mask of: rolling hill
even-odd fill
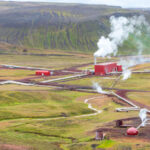
[[[120,7],[116,7],[101,5],[91,5],[75,4],[37,3],[31,3],[23,2],[25,3],[13,2],[4,2],[0,1],[0,42],[5,42],[14,45],[19,46],[23,46],[27,48],[50,49],[55,49],[79,51],[94,51],[98,48],[96,44],[100,36],[108,34],[110,30],[109,26],[109,17],[113,15],[116,16],[122,16],[145,15],[150,22],[150,14],[149,10],[133,9],[123,9]],[[134,45],[131,44],[128,40],[123,47],[122,50],[126,49],[130,50],[131,48],[134,49]],[[128,53],[128,51],[125,52]]]

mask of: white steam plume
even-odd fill
[[[130,71],[132,70],[127,69],[129,70],[124,70],[123,73],[123,79],[121,80],[126,80],[131,77],[132,72]]]
[[[134,35],[133,38],[134,44],[136,44],[137,53],[138,57],[137,58],[133,57],[122,58],[122,59],[119,64],[123,66],[123,80],[124,80],[128,79],[131,75],[132,73],[129,67],[142,63],[145,61],[143,57],[141,55],[145,46],[142,40],[142,33],[146,34],[150,33],[150,26],[146,21],[145,17],[143,16],[136,16],[128,18],[124,17],[116,17],[112,16],[111,18],[110,16],[111,32],[107,37],[102,36],[99,40],[97,44],[98,48],[98,50],[94,53],[94,57],[109,57],[112,55],[116,56],[118,52],[118,46],[121,46],[124,42],[124,41],[128,39],[130,34]]]
[[[123,17],[119,17],[117,18],[113,16],[111,18],[110,16],[111,32],[107,37],[102,36],[99,40],[97,44],[98,48],[98,50],[94,53],[94,57],[107,57],[112,55],[112,53],[115,57],[118,51],[118,46],[121,46],[125,40],[127,40],[129,36],[129,34],[134,33],[138,36],[142,35],[141,34],[141,28],[143,25],[147,27],[150,32],[150,28],[147,22],[146,21],[144,16],[136,16],[129,18]],[[140,44],[139,40],[138,42],[138,46]]]
[[[101,94],[109,94],[109,92],[104,91],[101,86],[97,83],[93,83],[93,88],[96,89],[97,92]]]
[[[131,77],[132,72],[129,68],[134,66],[140,64],[147,62],[150,62],[150,59],[148,58],[146,58],[140,55],[136,56],[132,56],[121,58],[118,64],[121,65],[122,65],[123,70],[122,74],[123,76],[123,80],[126,80]]]
[[[145,126],[145,124],[147,120],[147,114],[148,110],[144,108],[140,110],[139,116],[142,122],[142,126]]]

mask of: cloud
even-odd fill
[[[126,8],[128,7],[132,7],[145,8],[149,7],[150,9],[150,1],[148,0],[83,0],[85,1],[81,0],[8,0],[9,1],[17,1],[24,2],[22,1],[35,2],[58,2],[71,3],[75,3],[90,4],[104,4],[108,5],[121,6]],[[7,1],[7,0],[3,0],[6,1]]]

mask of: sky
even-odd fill
[[[104,4],[109,5],[120,6],[126,8],[150,8],[150,0],[8,0],[8,1],[19,1],[21,2],[25,1],[34,2],[58,2],[71,3],[75,3],[90,4]],[[2,1],[7,1],[5,0]]]

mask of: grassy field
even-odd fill
[[[119,106],[114,103],[110,102],[103,106],[105,109],[102,114],[96,116],[90,117],[73,118],[55,120],[45,119],[36,120],[29,119],[15,120],[1,121],[0,124],[2,127],[0,130],[0,137],[5,140],[0,141],[6,143],[26,146],[30,147],[34,149],[43,150],[43,149],[48,150],[51,146],[51,149],[65,149],[63,150],[82,149],[80,150],[88,149],[90,150],[93,144],[95,144],[100,147],[107,148],[115,146],[118,147],[119,142],[113,138],[113,142],[107,140],[102,142],[91,140],[95,137],[95,133],[90,131],[92,131],[98,127],[102,126],[103,124],[104,123],[118,119],[123,117],[134,116],[137,114],[135,112],[129,113],[120,113],[114,112],[114,108],[119,107]],[[110,115],[111,112],[111,117]]]
[[[0,64],[16,65],[21,66],[25,66],[38,67],[52,69],[61,69],[71,67],[78,65],[89,63],[92,63],[93,61],[93,57],[89,55],[83,55],[79,53],[72,54],[68,53],[68,54],[61,53],[58,55],[57,53],[50,56],[45,56],[21,55],[0,55]]]
[[[0,85],[1,88],[0,91],[43,91],[48,90],[46,91],[50,90],[54,89],[50,87],[45,87],[41,86],[43,87],[37,86],[27,86],[21,85],[11,84],[8,84],[4,85]]]
[[[114,82],[115,81],[117,77],[115,76],[106,77],[98,76],[94,76],[92,77],[88,78],[90,77],[85,78],[81,79],[83,78],[80,79],[80,78],[77,80],[63,82],[66,84],[73,85],[91,86],[93,86],[93,83],[99,83],[101,86],[106,87],[111,87]]]
[[[137,71],[149,71],[150,69],[150,63],[145,63],[143,64],[137,65],[133,67],[132,66],[132,70]]]
[[[87,95],[86,93],[72,92],[68,93],[67,91],[1,91],[0,94],[0,105],[1,109],[0,118],[2,120],[6,119],[21,118],[51,118],[65,116],[73,116],[77,115],[84,114],[92,113],[92,111],[87,108],[87,106],[79,101],[75,101],[76,98],[82,95]]]
[[[26,78],[35,77],[35,71],[25,70],[15,70],[11,69],[13,70],[9,69],[1,69],[0,72],[0,79],[7,80],[17,80]]]
[[[47,150],[51,147],[52,150],[59,149],[69,150],[76,149],[80,149],[82,150],[87,149],[91,150],[93,145],[98,145],[95,147],[104,148],[102,147],[110,148],[115,146],[117,147],[121,144],[115,139],[107,140],[102,142],[94,141],[95,133],[91,132],[105,123],[121,118],[136,116],[138,112],[124,113],[118,113],[114,111],[116,107],[121,107],[121,106],[111,101],[111,98],[107,97],[105,99],[93,100],[91,102],[92,105],[98,109],[104,111],[100,114],[95,116],[78,118],[74,117],[84,114],[89,114],[94,112],[87,108],[87,104],[84,104],[84,100],[89,97],[101,96],[98,94],[93,94],[80,92],[66,91],[56,91],[51,88],[43,87],[33,87],[14,85],[2,85],[0,89],[0,125],[1,127],[0,132],[1,144],[20,145],[29,149],[40,150]],[[65,116],[67,118],[62,118]]]
[[[144,104],[148,106],[150,106],[150,93],[142,92],[136,92],[132,93],[128,93],[127,95],[129,98],[141,103],[141,101],[143,105]]]
[[[98,150],[96,149],[120,150],[141,149],[149,149],[150,147],[149,141],[140,140],[132,138],[121,138],[119,139],[110,137],[110,138],[103,141],[94,141],[95,134],[94,130],[100,127],[104,127],[106,123],[108,123],[118,119],[138,116],[138,112],[115,112],[115,108],[119,108],[124,106],[114,103],[111,97],[98,94],[82,92],[62,90],[56,90],[55,88],[49,87],[26,86],[20,85],[9,84],[7,85],[0,85],[0,140],[0,150],[3,144],[19,146],[25,147],[28,150]],[[4,56],[0,54],[0,63],[5,64],[13,64],[23,66],[31,66],[45,68],[45,67],[57,69],[67,68],[81,64],[91,63],[94,59],[88,54],[74,53],[72,57],[65,53],[64,56],[29,56],[9,55]],[[149,89],[149,80],[150,76],[147,74],[133,74],[131,78],[126,81],[120,80],[116,86],[119,88],[139,89],[144,90]],[[92,86],[93,82],[97,82],[104,87],[111,87],[118,76],[103,77],[93,76],[94,77],[79,79],[76,80],[63,82],[64,84]],[[18,79],[22,79],[25,77],[30,77],[34,76],[34,71],[22,70],[0,70],[0,79],[7,79],[11,80]],[[143,103],[149,105],[149,93],[129,93],[129,97],[140,102],[142,98]],[[89,105],[84,103],[85,99],[100,96],[100,98],[96,98],[88,102],[94,107],[103,112],[94,116],[81,116],[84,115],[96,113],[87,107]],[[77,69],[86,69],[86,67],[80,67]],[[100,59],[99,62],[105,61],[104,59]],[[44,80],[52,78],[44,78]],[[53,54],[57,54],[54,51]],[[36,81],[42,81],[40,79]],[[76,61],[81,59],[81,61]]]
[[[146,74],[142,73],[140,74],[132,74],[131,78],[128,78],[130,79],[123,81],[124,80],[120,80],[116,86],[115,87],[115,88],[128,89],[142,90],[146,90],[149,91],[150,87],[150,79],[149,81],[150,77],[150,74]]]

